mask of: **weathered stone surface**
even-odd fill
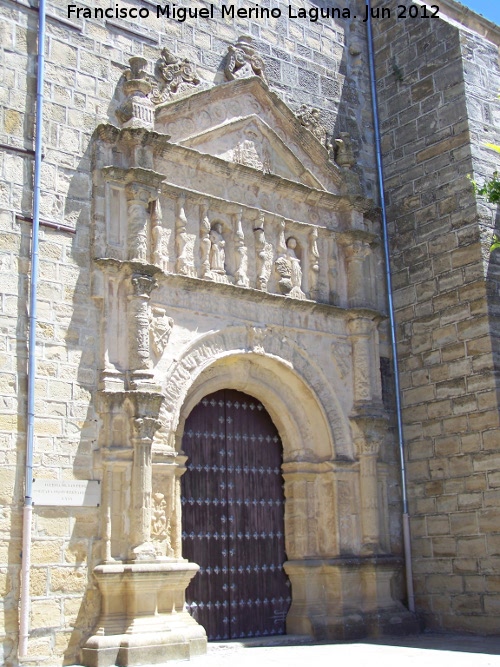
[[[466,34],[445,19],[424,27],[432,33],[419,43],[414,40],[415,25],[403,24],[393,20],[375,22],[379,100],[382,110],[384,167],[388,168],[388,217],[391,221],[392,266],[410,280],[395,281],[395,299],[400,361],[404,369],[412,367],[411,384],[402,382],[404,431],[409,453],[408,478],[410,491],[416,498],[414,509],[417,518],[426,518],[427,531],[414,535],[415,570],[429,572],[442,567],[448,572],[458,556],[468,562],[491,554],[492,547],[486,540],[493,530],[485,514],[480,528],[479,517],[488,511],[488,494],[493,492],[484,475],[495,481],[499,465],[493,452],[498,446],[498,378],[495,372],[493,326],[487,315],[493,304],[488,292],[498,290],[498,279],[492,272],[486,280],[488,258],[481,252],[481,238],[486,245],[489,232],[481,231],[478,223],[481,207],[467,181],[467,173],[490,174],[496,166],[494,158],[476,144],[481,136],[498,143],[498,123],[487,121],[482,102],[490,86],[499,86],[500,71],[491,58],[499,41],[498,33]],[[415,579],[418,606],[426,613],[425,618],[432,628],[467,629],[480,627],[479,617],[485,621],[484,632],[490,632],[494,624],[490,609],[482,602],[488,588],[481,578],[467,596],[460,595],[460,576],[450,581],[437,575],[423,583],[419,577]],[[411,48],[425,44],[427,48],[439,48],[439,54],[423,63]],[[384,56],[387,39],[398,56],[392,68],[387,68]],[[432,535],[434,550],[426,549],[428,535]],[[416,440],[421,429],[426,439]],[[437,590],[447,591],[445,595],[435,596]],[[432,420],[432,426],[425,426],[427,417]],[[472,73],[482,71],[482,80]],[[485,436],[491,456],[484,446]]]
[[[254,393],[265,402],[284,439],[287,541],[294,594],[289,627],[321,636],[348,637],[406,627],[398,562],[384,556],[401,553],[399,480],[391,430],[386,431],[382,405],[391,406],[390,391],[381,387],[380,357],[389,358],[378,215],[373,206],[375,172],[364,24],[360,21],[254,20],[188,22],[139,20],[137,24],[75,19],[73,28],[51,16],[47,25],[42,218],[77,230],[41,228],[34,471],[35,477],[102,480],[102,508],[34,508],[31,588],[34,604],[28,659],[35,665],[77,662],[80,649],[98,626],[100,603],[114,594],[92,574],[98,564],[141,567],[148,587],[158,582],[161,558],[181,559],[180,480],[184,464],[179,450],[186,415],[205,394],[228,385]],[[497,532],[490,514],[499,503],[497,335],[498,266],[487,252],[495,222],[493,211],[475,200],[466,175],[472,172],[481,183],[497,165],[482,144],[497,141],[498,104],[487,96],[500,87],[497,59],[498,33],[479,19],[467,31],[448,21],[449,2],[436,20],[375,21],[379,95],[405,425],[417,607],[432,628],[497,632],[497,590],[485,580],[500,572]],[[31,211],[29,156],[6,150],[0,158],[0,465],[0,582],[4,596],[5,645],[11,656],[16,654],[26,415],[26,348],[30,243],[30,225],[14,217]],[[33,139],[34,77],[25,71],[37,28],[20,5],[2,15],[1,143],[30,148]],[[181,611],[172,641],[160,637],[150,660],[189,656],[204,649],[203,632]],[[123,633],[110,629],[87,644],[89,664],[142,659]],[[119,612],[144,620],[149,602],[139,609],[123,583],[116,588]]]

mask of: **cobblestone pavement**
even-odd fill
[[[500,667],[500,637],[484,637],[457,635],[422,634],[417,636],[401,638],[313,644],[302,638],[276,638],[263,642],[247,641],[234,641],[222,643],[210,643],[207,655],[194,658],[189,662],[176,661],[170,665],[182,665],[192,667],[222,667],[226,666],[245,667],[363,667],[368,664],[373,667]]]

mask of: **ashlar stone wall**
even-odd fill
[[[361,55],[364,50],[364,28],[359,22],[295,22],[283,20],[188,21],[180,23],[152,18],[142,21],[68,18],[66,1],[48,2],[47,17],[41,213],[40,270],[37,343],[35,448],[34,463],[36,476],[56,479],[91,478],[95,459],[99,422],[94,406],[97,389],[98,311],[91,295],[91,166],[90,139],[99,123],[118,123],[115,112],[121,101],[114,94],[132,55],[144,56],[152,67],[164,45],[176,54],[197,63],[201,76],[209,80],[220,79],[226,47],[244,33],[252,35],[263,59],[270,87],[296,112],[303,103],[319,109],[321,122],[329,133],[350,132],[357,162],[353,170],[360,174],[366,195],[373,192],[373,158],[367,78]],[[1,327],[0,356],[0,433],[1,543],[0,548],[1,636],[0,663],[16,665],[18,621],[21,515],[23,497],[26,397],[26,346],[30,244],[30,224],[18,216],[31,216],[32,156],[19,151],[0,150],[0,307]],[[89,565],[99,561],[98,517],[92,509],[34,508],[31,627],[28,660],[34,663],[74,662],[98,615],[99,599]],[[0,142],[29,152],[33,147],[36,78],[37,12],[21,2],[6,0],[0,10]],[[98,1],[91,7],[108,7],[107,3]]]
[[[492,210],[475,197],[468,175],[477,176],[479,182],[492,173],[496,158],[482,146],[487,141],[498,141],[499,34],[494,25],[479,21],[468,28],[447,17],[447,9],[457,19],[461,15],[454,3],[444,3],[438,19],[397,21],[391,19],[374,21],[382,137],[402,390],[404,433],[407,451],[414,576],[417,607],[428,627],[491,633],[498,632],[498,605],[499,529],[496,517],[499,498],[498,319],[498,254],[488,252],[497,223]]]

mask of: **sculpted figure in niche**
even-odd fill
[[[211,245],[209,256],[211,277],[218,282],[228,282],[225,267],[225,247],[226,243],[223,237],[222,230],[222,223],[216,222],[212,227],[209,237]]]
[[[280,277],[278,284],[282,293],[295,298],[304,299],[305,295],[301,288],[302,280],[302,271],[300,259],[297,255],[298,244],[295,237],[290,237],[285,241],[285,221],[281,220],[281,229],[278,242],[278,257],[275,263],[275,269]]]
[[[289,295],[295,298],[304,299],[305,295],[301,288],[302,280],[302,272],[300,260],[297,256],[296,252],[297,246],[297,240],[293,237],[289,237],[286,243],[288,256],[290,264],[290,276],[292,288]]]

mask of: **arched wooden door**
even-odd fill
[[[282,449],[280,438],[270,417],[261,403],[252,397],[234,390],[221,390],[204,398],[192,411],[185,424],[182,448],[188,457],[187,470],[182,478],[183,557],[201,566],[186,592],[187,607],[194,618],[206,629],[209,640],[284,634],[286,614],[291,603],[290,584],[282,566],[286,559],[284,541],[284,497],[281,471]]]

